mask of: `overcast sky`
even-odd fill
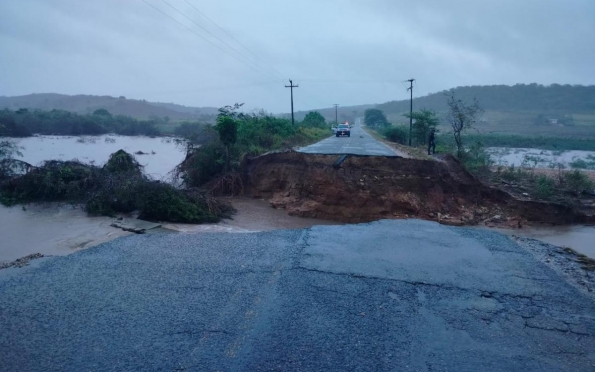
[[[0,0],[0,95],[19,95],[44,92],[109,95],[197,106],[217,106],[243,101],[248,109],[263,108],[272,112],[289,112],[289,89],[283,88],[290,78],[300,86],[295,91],[295,109],[300,110],[328,107],[335,103],[348,105],[384,102],[408,97],[406,79],[416,78],[415,97],[461,85],[532,83],[595,84],[595,0],[589,0],[183,0]],[[208,20],[205,15],[221,27],[224,32]]]

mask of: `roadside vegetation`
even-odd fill
[[[215,126],[205,125],[182,125],[178,132],[189,140],[189,144],[186,159],[177,167],[176,174],[187,187],[205,187],[216,194],[232,195],[241,193],[243,189],[240,176],[238,172],[242,161],[246,156],[255,156],[271,151],[288,149],[316,142],[331,135],[330,126],[318,112],[310,112],[303,121],[293,126],[290,120],[273,116],[264,112],[253,114],[247,114],[238,112],[241,105],[237,104],[233,106],[227,106],[220,109]]]

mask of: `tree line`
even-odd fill
[[[53,110],[49,111],[21,109],[14,111],[6,109],[0,111],[0,136],[7,137],[27,137],[34,134],[51,135],[98,135],[112,133],[123,135],[140,135],[155,136],[161,134],[157,126],[157,120],[139,120],[128,116],[118,115],[113,115],[104,109],[98,109],[92,114],[79,114],[61,110]]]

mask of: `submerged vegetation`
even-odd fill
[[[6,205],[33,202],[65,202],[83,204],[87,212],[92,215],[113,216],[118,213],[139,212],[139,217],[147,220],[190,223],[218,222],[221,218],[230,216],[232,210],[230,206],[215,200],[204,193],[194,190],[181,190],[171,185],[158,181],[151,180],[143,174],[142,167],[131,155],[121,150],[111,155],[107,163],[102,167],[85,164],[75,161],[47,161],[23,175],[6,179],[0,185],[0,201]]]

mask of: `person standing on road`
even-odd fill
[[[429,138],[428,151],[428,155],[435,154],[435,146],[436,148],[435,139],[435,129],[431,129],[430,131]]]

